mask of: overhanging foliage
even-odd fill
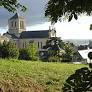
[[[15,12],[19,7],[21,11],[25,11],[26,9],[26,7],[25,6],[20,4],[19,1],[20,0],[0,0],[0,7],[4,7],[6,9],[10,12]]]
[[[78,15],[85,13],[88,15],[91,15],[92,11],[92,0],[49,0],[49,1],[46,8],[45,12],[45,16],[51,18],[49,19],[53,22],[57,22],[57,20],[61,20],[59,21],[63,20],[61,18],[67,19],[68,17],[68,21],[71,21],[73,17],[77,20],[78,19]]]

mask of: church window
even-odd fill
[[[15,20],[15,27],[17,26],[16,23],[17,24]]]
[[[24,22],[22,21],[20,21],[20,28],[23,29],[24,27]]]
[[[12,20],[11,25],[13,28],[13,22]]]
[[[43,48],[42,43],[41,41],[41,50]]]
[[[24,30],[24,22],[22,20],[22,27]]]
[[[34,40],[32,40],[28,43],[34,43]]]
[[[38,43],[38,49],[39,47],[39,41]]]
[[[25,43],[23,43],[23,48],[25,48]]]
[[[26,47],[26,41],[25,43],[25,49]]]

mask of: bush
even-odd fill
[[[8,58],[17,59],[19,56],[19,51],[16,45],[10,42],[4,42],[4,43],[0,45],[0,54],[1,58],[7,58],[10,59]]]
[[[55,56],[51,56],[53,57],[49,57],[48,60],[50,62],[58,62],[59,61],[59,57]]]
[[[21,49],[19,52],[19,59],[24,60],[29,60],[30,59],[29,54],[27,49]]]
[[[19,51],[16,45],[10,42],[4,42],[1,46],[0,50],[1,52],[1,56],[0,54],[1,58],[9,58],[7,59],[11,58],[16,59],[19,57]]]
[[[38,51],[34,43],[30,43],[28,47],[23,49],[21,49],[19,53],[21,53],[19,55],[19,59],[26,60],[34,60],[34,61],[38,60]]]

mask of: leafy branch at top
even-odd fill
[[[10,12],[14,12],[18,9],[19,9],[24,12],[25,10],[26,12],[26,7],[24,5],[20,4],[18,0],[0,0],[0,6],[5,8],[6,9]]]
[[[56,22],[59,20],[61,21],[63,17],[63,19],[68,19],[68,21],[71,21],[73,17],[77,20],[78,19],[78,15],[86,13],[87,15],[91,15],[92,11],[92,0],[49,0],[49,1],[46,7],[45,14],[46,17],[49,17],[50,20],[55,23]]]

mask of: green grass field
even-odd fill
[[[73,64],[57,63],[51,63],[38,61],[38,62],[25,61],[11,60],[4,60],[0,59],[0,92],[62,92],[62,86],[66,78],[68,78],[68,76],[72,74],[75,70],[81,68],[81,67],[85,67],[87,65],[77,64]]]

